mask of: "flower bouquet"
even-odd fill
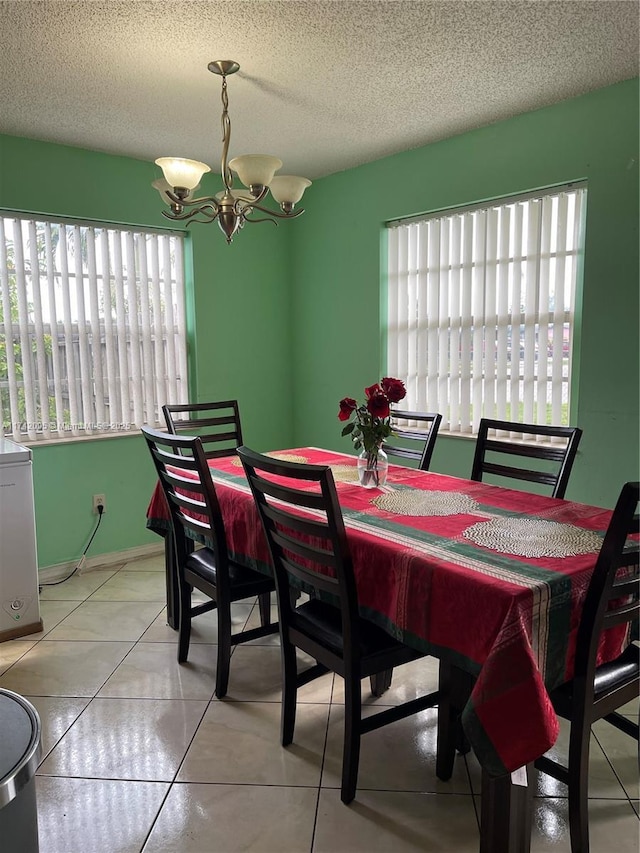
[[[385,377],[377,384],[365,388],[365,401],[360,404],[353,398],[347,397],[340,400],[338,417],[340,421],[349,421],[342,430],[342,436],[351,435],[355,450],[361,450],[358,460],[358,469],[360,481],[363,486],[370,488],[381,486],[386,482],[387,464],[386,455],[382,449],[383,442],[393,432],[390,422],[390,406],[402,400],[406,395],[406,390],[403,382],[397,378]]]

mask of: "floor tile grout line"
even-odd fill
[[[150,838],[154,828],[159,820],[160,816],[174,785],[169,784],[155,815],[139,849],[139,853],[143,853],[145,847]]]
[[[183,756],[178,765],[172,779],[169,783],[168,788],[148,831],[140,849],[140,853],[143,851],[160,817],[162,810],[174,787],[177,783],[177,777],[186,759],[186,757],[193,743],[206,714],[213,700],[209,700],[205,705],[200,719],[194,729],[193,734],[184,752]]]
[[[328,743],[331,714],[331,710],[333,706],[333,696],[335,688],[336,673],[332,673],[333,677],[328,707],[324,741],[322,753],[322,758],[319,775],[312,831],[310,849],[309,853],[313,853],[314,845],[315,847],[316,832],[319,814],[319,803],[323,788],[322,784]]]
[[[92,575],[97,576],[99,569],[96,569],[89,572],[74,574],[70,575],[65,581],[51,584],[49,583],[39,584],[39,589],[46,589],[50,587],[54,587],[71,580],[75,577],[78,579]],[[111,580],[122,568],[122,566],[112,570],[107,568],[103,571],[111,571],[110,577],[105,579],[99,586],[82,600],[85,601],[95,592]],[[46,598],[41,600],[48,601],[65,600],[67,599],[50,599]]]
[[[632,799],[623,781],[620,777],[614,765],[601,742],[592,727],[591,734],[596,741],[612,771],[621,787],[626,797],[631,804]]]
[[[473,806],[476,819],[477,827],[480,832],[480,815],[478,812],[478,808],[474,788],[471,777],[471,773],[468,762],[466,754],[462,756],[464,761],[465,769],[470,793],[472,797]]]

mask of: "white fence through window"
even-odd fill
[[[175,234],[103,226],[43,221],[6,214],[0,217],[0,417],[4,434],[20,441],[122,432],[147,424],[160,425],[162,404],[187,402],[188,394],[184,284],[183,237]]]

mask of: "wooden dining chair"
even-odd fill
[[[357,592],[350,551],[332,473],[329,467],[287,462],[258,454],[242,446],[237,451],[243,463],[267,539],[275,573],[282,655],[283,687],[281,726],[282,746],[290,745],[294,736],[297,688],[330,670],[345,679],[345,713],[341,797],[344,804],[352,801],[356,792],[361,735],[437,704],[439,693],[433,693],[363,718],[361,711],[361,680],[421,657],[421,653],[397,640],[359,614]],[[316,664],[298,675],[296,662],[296,647],[316,659]],[[309,600],[293,602],[290,591],[301,588],[310,595]]]
[[[640,532],[638,509],[640,482],[629,482],[623,487],[606,534],[587,593],[577,637],[574,677],[551,692],[550,697],[557,714],[571,722],[567,766],[545,755],[534,762],[537,769],[568,785],[569,818],[572,853],[589,853],[588,797],[589,751],[592,724],[602,718],[640,743],[638,724],[618,712],[620,708],[640,695],[640,648],[633,642],[613,661],[598,666],[598,651],[603,632],[622,626],[622,642],[627,639],[640,617],[639,539],[629,537]]]
[[[221,401],[187,404],[164,405],[162,408],[168,431],[172,434],[200,435],[207,458],[216,458],[235,454],[236,448],[243,443],[238,400]]]
[[[587,592],[577,635],[574,677],[550,692],[550,698],[557,715],[570,721],[568,760],[565,766],[547,754],[534,762],[537,769],[568,785],[569,821],[572,853],[589,853],[588,798],[589,750],[592,724],[602,718],[638,741],[639,725],[618,712],[620,708],[640,694],[640,648],[633,642],[613,661],[598,665],[598,653],[603,632],[615,627],[619,633],[617,641],[623,646],[640,616],[639,539],[628,537],[640,532],[638,512],[639,483],[633,482],[623,486],[607,530]],[[456,748],[463,753],[469,748],[461,731],[460,715],[470,696],[474,683],[472,675],[443,660],[440,665],[439,686],[441,697],[438,714],[438,737],[436,775],[445,781],[452,775]]]
[[[179,592],[179,625],[178,662],[185,662],[188,656],[192,619],[213,609],[217,609],[217,661],[215,695],[221,699],[227,692],[232,646],[277,632],[279,626],[270,620],[270,595],[275,587],[273,578],[233,561],[229,556],[223,520],[201,437],[172,436],[143,426],[142,431],[153,459],[170,512]],[[260,602],[261,627],[232,634],[231,603],[256,596]],[[198,589],[208,597],[208,602],[192,605],[192,588]],[[193,550],[193,539],[204,543],[204,547]]]
[[[398,444],[385,440],[383,448],[386,454],[404,459],[417,460],[419,469],[428,471],[442,417],[440,413],[426,413],[391,409],[391,424],[393,431],[393,437],[409,442],[409,444]],[[417,422],[419,426],[414,426],[413,422]]]
[[[564,498],[571,471],[583,430],[576,427],[562,427],[526,424],[482,418],[479,426],[471,475],[471,480],[482,481],[484,474],[552,486],[552,497]],[[524,442],[500,436],[489,437],[489,430],[523,435],[528,438],[542,439],[542,442]],[[532,459],[541,460],[543,464],[534,468],[517,467]],[[552,439],[562,439],[562,444],[553,444]],[[494,461],[496,454],[501,458],[499,462]],[[509,465],[505,457],[514,463]]]

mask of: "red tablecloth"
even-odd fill
[[[576,635],[584,597],[611,511],[566,501],[392,465],[385,489],[363,489],[357,482],[354,457],[311,447],[273,453],[282,457],[332,466],[349,538],[362,614],[411,646],[447,659],[478,677],[462,722],[482,766],[495,775],[512,771],[544,753],[558,738],[558,722],[546,692],[572,676]],[[262,570],[269,571],[265,540],[239,458],[227,457],[209,462],[224,518],[229,550],[233,557]],[[167,527],[168,510],[159,486],[147,510],[147,526],[159,532]],[[609,632],[600,654],[604,661],[619,655],[629,638],[618,630]],[[523,556],[541,546],[543,551],[563,556]]]

